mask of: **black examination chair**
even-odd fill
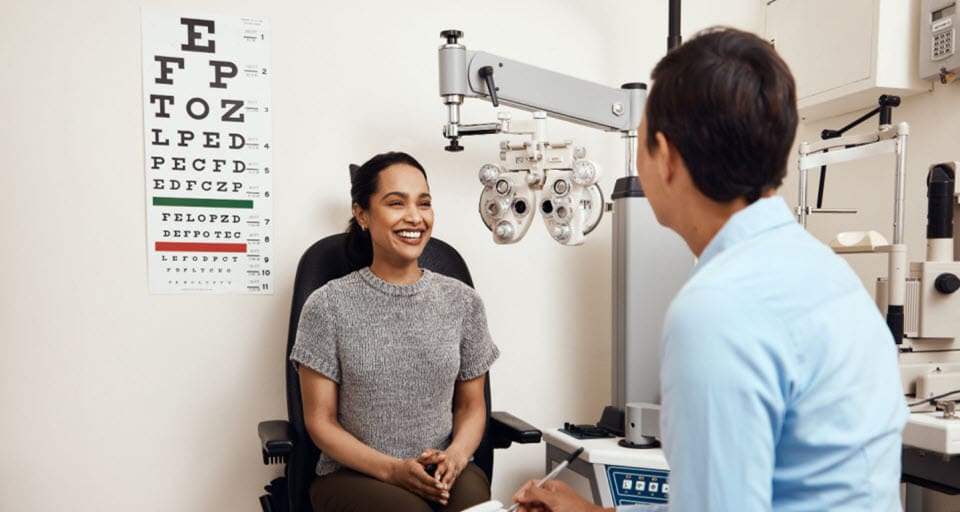
[[[331,280],[344,276],[350,272],[346,257],[345,246],[346,234],[337,234],[325,238],[312,245],[301,258],[296,275],[285,357],[288,420],[262,421],[258,427],[264,464],[286,463],[284,476],[278,477],[265,487],[267,493],[259,498],[263,512],[312,512],[308,492],[320,453],[309,437],[304,422],[298,375],[295,365],[289,362],[289,355],[294,342],[302,306],[313,291]],[[485,435],[474,455],[474,461],[492,481],[493,449],[509,447],[512,442],[525,443],[538,443],[542,439],[540,431],[506,412],[491,412],[490,399],[490,385],[488,377],[485,389],[487,420]],[[464,260],[454,248],[439,239],[430,239],[419,261],[421,267],[458,279],[472,287],[473,283]]]

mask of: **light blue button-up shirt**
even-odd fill
[[[671,512],[736,511],[846,511],[899,512],[901,432],[908,416],[900,383],[894,343],[883,319],[863,285],[847,263],[799,226],[782,197],[762,199],[733,215],[704,250],[690,279],[676,296],[666,317],[661,345],[662,431],[665,454],[670,466]],[[649,507],[629,506],[617,510],[655,510]]]

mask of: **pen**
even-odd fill
[[[583,452],[584,448],[580,447],[558,465],[544,477],[536,483],[536,487],[541,488],[543,487],[545,483],[555,478],[565,468]],[[520,505],[520,503],[515,503],[505,511],[509,512],[514,512]]]

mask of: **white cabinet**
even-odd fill
[[[772,0],[767,3],[765,19],[765,34],[791,68],[797,83],[798,105],[802,119],[812,120],[844,114],[875,106],[881,93],[905,96],[931,90],[932,84],[918,78],[918,62],[919,0]]]

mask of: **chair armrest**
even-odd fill
[[[538,443],[541,441],[542,433],[539,429],[505,411],[492,411],[490,419],[490,434],[491,442],[494,448],[506,448],[510,446],[512,442],[524,444],[533,443]]]
[[[258,434],[261,441],[264,464],[266,465],[286,462],[287,456],[292,452],[295,445],[295,440],[288,421],[284,420],[272,420],[258,423]]]

